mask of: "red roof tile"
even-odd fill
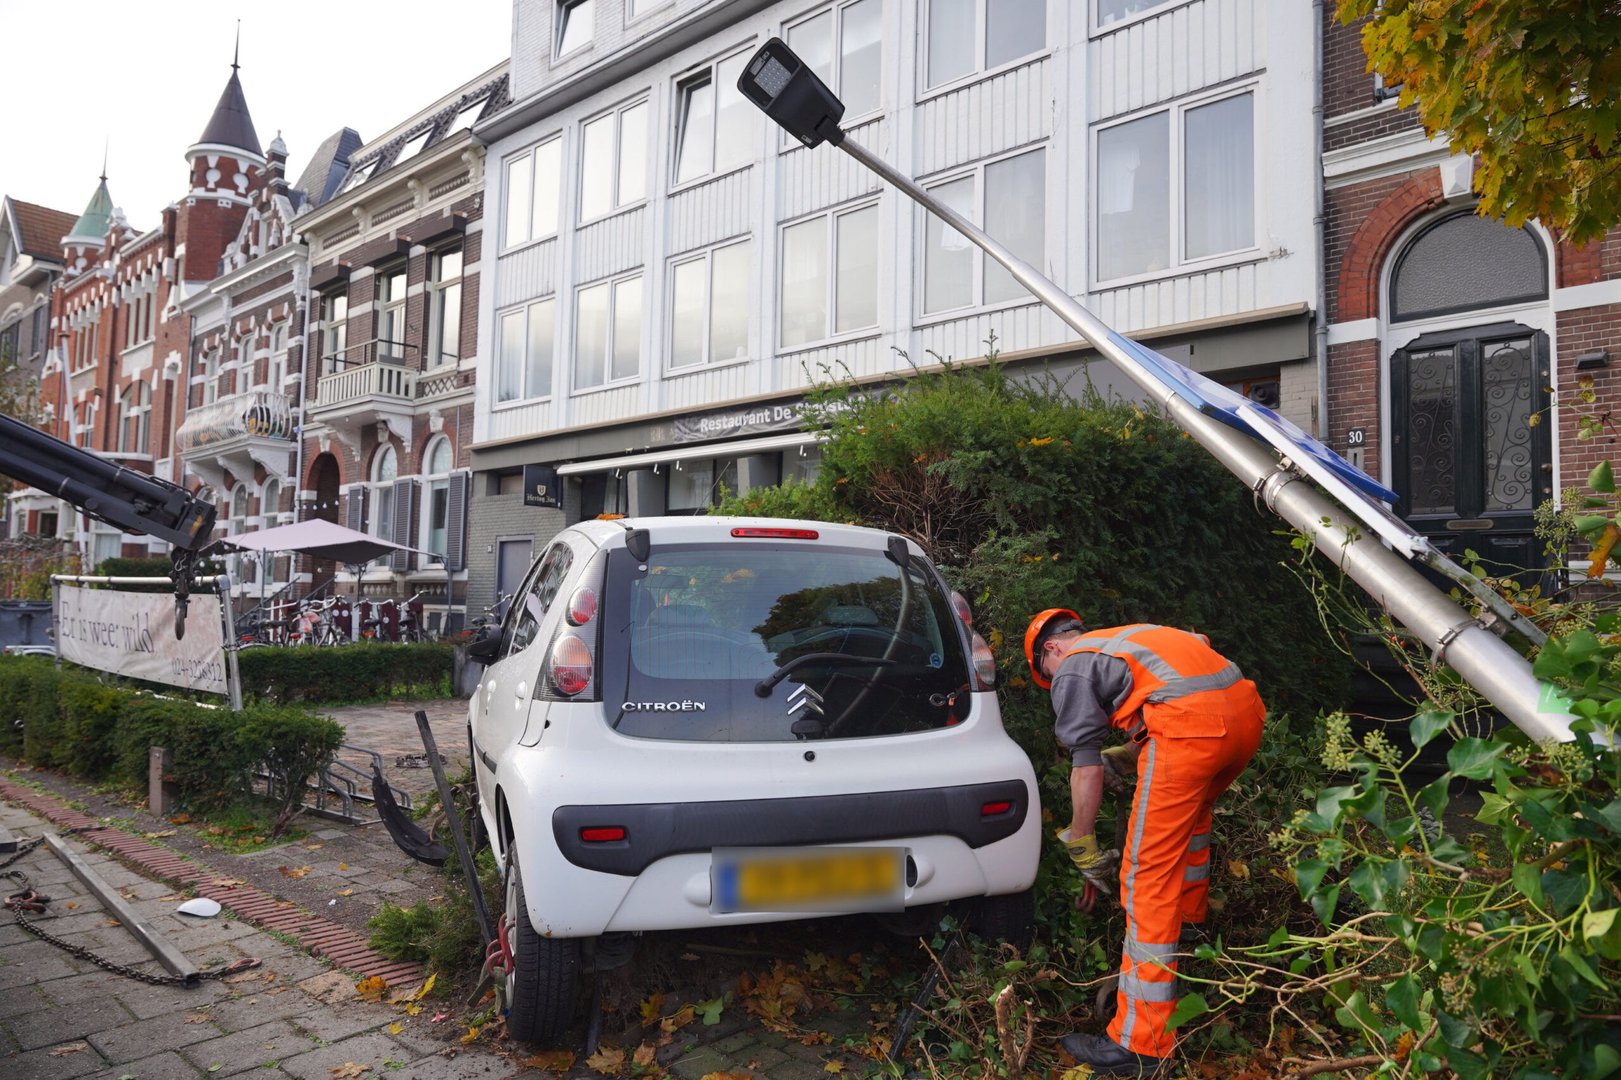
[[[77,219],[75,215],[13,198],[8,200],[12,209],[15,226],[19,233],[14,239],[21,253],[59,261],[62,253],[62,238],[70,233]]]

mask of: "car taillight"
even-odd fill
[[[983,637],[976,631],[971,633],[971,655],[976,691],[984,691],[993,689],[996,675],[996,662],[991,649]]]
[[[965,597],[960,592],[952,591],[951,596],[951,602],[954,610],[965,626],[973,627],[973,616],[971,608]]]
[[[731,530],[731,536],[735,538],[760,538],[816,540],[819,536],[818,530],[776,527],[736,527]]]
[[[616,826],[605,826],[603,827],[584,827],[580,829],[580,837],[583,842],[592,843],[602,843],[623,841],[627,835],[624,827]]]
[[[579,694],[591,685],[593,673],[593,659],[589,648],[580,638],[572,634],[562,634],[553,644],[549,659],[549,670],[552,683],[561,694],[571,697]]]
[[[567,622],[573,626],[580,626],[592,619],[597,612],[598,600],[595,590],[588,586],[581,586],[571,595],[566,612]]]

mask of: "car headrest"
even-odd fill
[[[702,606],[690,604],[671,604],[655,607],[648,621],[648,626],[667,627],[685,627],[709,625],[710,621],[707,610]]]

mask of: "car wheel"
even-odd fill
[[[513,851],[507,872],[506,907],[502,919],[514,963],[504,982],[508,1036],[523,1042],[547,1042],[561,1037],[572,1020],[577,996],[581,951],[580,939],[543,937],[534,930],[526,908],[521,874]]]
[[[967,921],[969,931],[986,940],[1011,944],[1022,953],[1028,951],[1033,938],[1035,913],[1034,890],[1028,889],[1017,893],[982,897],[973,902]]]

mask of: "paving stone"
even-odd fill
[[[530,1077],[544,1076],[483,1052],[469,1052],[450,1055],[437,1054],[408,1062],[398,1071],[390,1070],[384,1077],[404,1080],[492,1080],[519,1075]]]
[[[228,1076],[260,1067],[282,1058],[308,1052],[311,1042],[285,1021],[278,1020],[229,1035],[193,1044],[182,1051],[183,1056],[200,1069],[217,1076]]]
[[[173,1012],[193,1013],[210,1011],[213,1005],[230,997],[229,989],[217,981],[205,981],[193,987],[159,987],[127,980],[119,980],[111,992],[139,1019],[147,1019]]]
[[[322,1006],[297,990],[287,990],[279,994],[261,992],[237,1000],[220,1002],[208,1010],[216,1025],[223,1031],[232,1032],[251,1028],[273,1020],[299,1018]]]
[[[354,998],[351,1004],[334,1008],[313,1010],[293,1021],[306,1033],[330,1043],[364,1032],[381,1028],[395,1021],[397,1016],[394,1010],[382,1005],[367,1003]]]
[[[83,1001],[69,1007],[48,1009],[9,1019],[5,1023],[23,1051],[75,1041],[104,1030],[114,1029],[131,1021],[131,1016],[115,999],[108,998]]]
[[[0,983],[14,985],[26,980],[41,983],[80,974],[91,969],[91,965],[70,957],[55,946],[31,938],[29,942],[0,951]]]
[[[159,1054],[128,1063],[113,1066],[92,1075],[90,1080],[120,1080],[124,1077],[132,1076],[139,1080],[196,1080],[206,1074],[195,1068],[174,1051],[166,1051]]]
[[[105,1069],[106,1063],[92,1046],[81,1040],[68,1040],[58,1046],[50,1046],[17,1055],[0,1061],[0,1074],[30,1080],[66,1080],[87,1075]],[[53,1055],[51,1051],[81,1044],[85,1049]]]
[[[88,1039],[113,1064],[132,1062],[150,1054],[153,1047],[179,1048],[220,1035],[220,1030],[212,1023],[189,1023],[187,1013],[171,1013],[161,1016],[95,1032]]]
[[[0,1019],[18,1017],[48,1007],[52,1002],[35,985],[9,985],[0,990]]]
[[[669,1065],[669,1071],[684,1080],[696,1080],[710,1073],[725,1070],[732,1061],[726,1056],[711,1047],[699,1047]]]
[[[385,1076],[390,1074],[389,1062],[408,1063],[409,1052],[382,1034],[369,1034],[332,1043],[290,1058],[281,1059],[280,1068],[286,1074],[299,1080],[331,1080],[331,1070],[350,1063],[370,1066],[374,1075]]]
[[[100,969],[92,969],[86,973],[41,984],[40,988],[45,997],[53,1004],[64,1005],[87,1000],[111,996],[116,993],[117,984],[125,981],[123,977]]]

